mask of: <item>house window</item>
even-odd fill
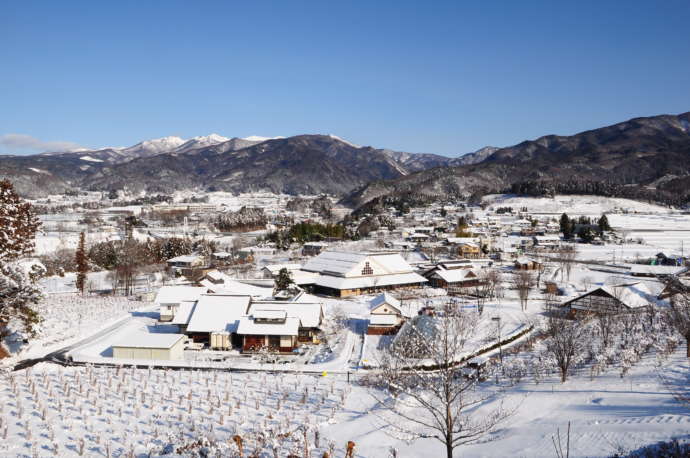
[[[370,265],[369,262],[365,262],[365,265],[363,269],[362,270],[362,275],[371,275],[373,274],[373,270]]]

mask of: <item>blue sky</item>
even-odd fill
[[[286,136],[304,133],[331,133],[363,145],[455,156],[487,145],[506,146],[547,134],[570,134],[639,116],[690,111],[690,3],[686,1],[566,2],[542,1],[443,2],[369,1],[364,2],[240,1],[25,2],[0,0],[0,153],[30,153],[60,145],[127,146],[144,139],[172,135],[188,137],[215,132],[227,136]]]

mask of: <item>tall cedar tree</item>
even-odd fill
[[[602,214],[602,215],[598,221],[598,226],[600,234],[601,234],[605,231],[611,231],[612,229],[605,214]]]
[[[42,295],[36,284],[37,277],[43,273],[43,269],[32,267],[31,272],[26,272],[25,267],[16,261],[34,251],[35,235],[40,226],[40,222],[34,213],[31,204],[22,200],[15,191],[11,183],[7,180],[0,180],[0,337],[7,332],[6,327],[10,320],[17,319],[29,333],[33,334],[34,326],[41,320],[31,305],[38,302]]]
[[[12,261],[29,254],[33,251],[35,242],[35,234],[40,226],[40,222],[34,213],[31,204],[22,200],[15,191],[9,180],[0,180],[0,261],[5,262]]]
[[[562,232],[565,239],[571,239],[573,235],[573,227],[574,225],[566,213],[563,213],[560,219],[560,231]]]
[[[88,269],[88,264],[86,251],[85,244],[85,235],[83,231],[80,234],[78,247],[76,251],[75,257],[75,261],[77,268],[76,288],[83,294],[86,282],[87,275]]]

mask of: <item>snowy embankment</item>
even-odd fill
[[[113,326],[130,319],[133,311],[154,312],[151,303],[132,301],[124,297],[102,296],[84,296],[74,293],[48,295],[35,308],[43,320],[39,326],[37,336],[29,339],[27,344],[16,342],[8,342],[13,357],[0,361],[4,365],[11,365],[20,360],[41,358],[53,352],[72,345]]]

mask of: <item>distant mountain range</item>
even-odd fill
[[[398,204],[406,199],[411,202],[438,199],[446,196],[468,198],[488,193],[507,192],[537,195],[560,193],[594,194],[646,199],[677,205],[687,203],[690,199],[690,112],[677,115],[667,115],[639,118],[570,136],[549,135],[510,147],[486,151],[464,164],[427,170],[395,179],[369,183],[344,198],[343,203],[368,210],[380,205]]]
[[[236,192],[266,191],[294,194],[313,194],[324,193],[343,196],[342,202],[354,207],[383,205],[401,199],[465,198],[486,193],[511,191],[542,195],[555,192],[574,192],[619,195],[677,203],[687,199],[690,170],[690,113],[639,118],[570,136],[551,135],[505,148],[487,147],[457,158],[428,154],[416,154],[356,145],[333,135],[302,135],[286,138],[228,138],[215,134],[186,140],[176,137],[148,140],[126,148],[108,148],[26,156],[0,156],[0,177],[10,178],[23,195],[35,196],[75,189],[106,190],[117,189],[167,193],[178,189],[221,190]]]
[[[228,138],[215,134],[185,140],[174,136],[143,141],[130,147],[43,153],[29,156],[0,156],[0,176],[10,178],[24,195],[33,196],[62,192],[74,188],[98,190],[127,189],[132,191],[169,192],[180,189],[221,190],[240,192],[264,190],[294,194],[319,193],[343,195],[374,180],[391,179],[431,168],[452,165],[461,160],[471,160],[475,153],[456,159],[438,155],[406,153],[369,147],[361,147],[333,135],[303,135],[287,138],[270,138],[254,136],[243,138]]]

